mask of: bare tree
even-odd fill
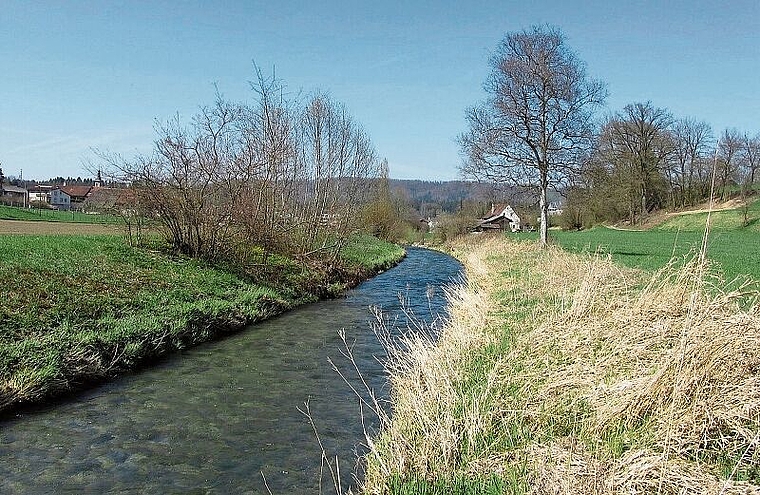
[[[663,201],[662,195],[666,188],[664,175],[666,166],[672,153],[672,141],[669,134],[669,128],[673,121],[671,114],[664,109],[653,107],[651,102],[630,104],[608,121],[603,130],[598,151],[609,167],[617,170],[617,175],[623,178],[628,187],[626,193],[629,198],[629,220],[633,223],[637,217],[641,218],[650,210],[661,206]]]
[[[240,106],[227,102],[218,95],[214,105],[202,108],[189,125],[183,125],[178,118],[155,126],[158,137],[152,154],[136,156],[133,160],[125,160],[118,156],[99,153],[109,176],[130,184],[129,193],[124,195],[135,207],[124,210],[129,214],[145,214],[154,218],[168,242],[176,251],[192,256],[212,259],[225,256],[235,250],[235,229],[232,219],[236,198],[231,187],[235,183],[236,161],[240,153],[240,140],[236,132],[241,112]]]
[[[672,139],[674,169],[672,168],[673,182],[677,189],[674,195],[677,204],[681,206],[693,205],[697,201],[703,199],[704,189],[704,183],[709,176],[702,173],[702,165],[704,161],[712,152],[711,144],[713,139],[712,131],[709,125],[705,122],[690,118],[678,119],[673,125],[671,133]]]
[[[530,30],[510,33],[504,38],[490,62],[491,74],[484,86],[490,97],[483,103],[467,112],[470,130],[459,138],[466,160],[461,170],[466,176],[498,182],[507,182],[532,188],[538,193],[541,219],[540,242],[547,245],[548,211],[547,190],[565,183],[577,171],[578,155],[591,147],[594,135],[593,111],[604,102],[607,93],[604,84],[587,76],[585,65],[566,44],[564,35],[556,28],[535,27]]]
[[[381,164],[380,178],[375,179],[371,198],[361,213],[362,222],[371,234],[379,238],[390,241],[398,241],[402,236],[405,225],[404,213],[408,209],[400,195],[391,190],[387,161],[383,160]]]
[[[271,252],[291,253],[293,246],[289,239],[296,217],[293,207],[295,182],[298,178],[297,161],[297,105],[285,98],[281,84],[274,77],[266,78],[257,70],[258,80],[250,84],[257,96],[256,102],[244,108],[243,118],[239,125],[242,150],[236,161],[237,171],[235,175],[237,188],[234,194],[238,199],[233,218],[247,241],[262,248],[264,263]]]
[[[361,207],[369,198],[369,185],[371,180],[379,176],[380,166],[374,147],[365,132],[351,117],[344,106],[336,103],[325,95],[318,94],[309,100],[303,112],[301,129],[302,187],[299,216],[308,220],[304,248],[312,252],[329,251],[335,254],[344,245],[356,223]]]
[[[760,134],[750,138],[746,133],[743,138],[743,144],[741,152],[740,162],[744,169],[745,182],[749,188],[753,187],[757,178],[757,172],[760,167]]]
[[[743,226],[749,225],[750,219],[749,215],[750,211],[750,202],[748,198],[754,186],[755,176],[758,165],[760,165],[760,134],[754,138],[750,138],[747,134],[743,134],[741,147],[738,153],[738,158],[740,193],[740,198],[742,203],[738,210],[742,214]]]
[[[725,129],[718,143],[718,159],[716,163],[717,167],[716,175],[721,192],[721,198],[725,200],[728,199],[728,187],[733,179],[738,181],[739,163],[740,154],[744,144],[744,139],[737,129],[733,128],[731,129]]]
[[[262,263],[273,252],[299,256],[305,260],[329,261],[337,256],[352,232],[355,215],[365,200],[369,181],[378,175],[376,153],[369,138],[343,107],[323,95],[307,100],[285,98],[282,85],[273,77],[267,78],[257,71],[258,80],[251,84],[257,98],[250,104],[236,104],[226,101],[218,95],[214,105],[202,108],[189,125],[183,125],[178,119],[156,126],[158,136],[153,154],[139,156],[131,162],[108,160],[130,183],[140,205],[156,219],[169,243],[175,250],[194,257],[248,261],[255,253],[262,253]]]

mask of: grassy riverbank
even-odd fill
[[[650,273],[624,268],[604,259],[568,253],[557,249],[541,250],[531,243],[481,238],[457,245],[455,254],[467,265],[468,283],[452,295],[451,320],[437,343],[420,334],[400,343],[391,360],[393,417],[385,422],[367,457],[366,493],[416,494],[421,493],[631,493],[748,493],[760,490],[760,386],[760,313],[741,291],[726,292],[695,264]]]
[[[273,257],[259,276],[251,270],[246,278],[190,259],[170,256],[159,249],[152,250],[131,248],[119,236],[44,236],[16,235],[0,237],[0,412],[20,403],[37,401],[134,368],[156,357],[239,329],[248,323],[280,313],[296,305],[339,292],[372,273],[388,268],[404,255],[401,248],[366,237],[356,238],[340,264],[340,270],[320,271],[305,268],[287,258]]]

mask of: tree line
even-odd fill
[[[548,212],[548,194],[552,189],[567,197],[562,222],[568,227],[580,228],[604,221],[627,220],[632,223],[640,222],[654,209],[692,206],[714,195],[727,199],[733,189],[745,194],[756,184],[760,162],[760,135],[750,136],[735,129],[726,129],[717,139],[709,125],[695,118],[676,118],[668,111],[649,102],[636,102],[600,121],[597,116],[606,101],[607,91],[604,82],[587,76],[585,63],[570,49],[562,32],[554,27],[540,26],[507,34],[490,60],[491,73],[483,86],[488,98],[467,111],[468,130],[458,138],[465,159],[460,170],[466,178],[518,187],[531,192],[539,205],[541,242],[547,244]]]
[[[198,258],[246,260],[259,256],[264,263],[272,253],[292,255],[307,262],[334,259],[359,226],[362,212],[373,198],[373,191],[383,165],[368,135],[343,105],[320,93],[307,97],[287,95],[281,83],[273,77],[265,77],[257,70],[257,80],[251,84],[254,96],[251,102],[234,103],[218,95],[213,105],[202,107],[188,125],[176,119],[156,125],[157,138],[152,152],[129,160],[101,153],[112,175],[130,183],[139,213],[154,219],[169,243],[176,251]]]
[[[580,228],[604,221],[626,220],[632,224],[642,222],[651,211],[664,208],[673,209],[693,206],[712,198],[726,200],[733,194],[744,197],[757,183],[760,164],[760,134],[753,136],[733,128],[725,130],[716,137],[708,123],[691,117],[675,118],[667,109],[655,107],[651,102],[630,104],[603,122],[594,147],[587,159],[582,162],[576,181],[567,191],[566,213],[562,221],[566,227]]]

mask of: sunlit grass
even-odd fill
[[[708,213],[690,213],[671,217],[655,228],[643,231],[623,230],[601,227],[576,232],[552,231],[552,239],[562,248],[574,253],[602,253],[611,255],[613,260],[628,266],[650,270],[656,270],[668,264],[672,258],[683,260],[695,255],[701,247]],[[707,246],[707,258],[713,262],[715,270],[728,280],[749,277],[760,282],[760,201],[755,201],[750,206],[748,215],[749,221],[748,226],[743,226],[743,213],[739,210],[718,211],[710,213],[710,230]]]
[[[400,246],[386,242],[381,242],[373,237],[366,235],[358,235],[353,237],[341,252],[341,257],[345,262],[355,266],[379,266],[387,268],[396,263],[404,254],[404,250]]]

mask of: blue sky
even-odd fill
[[[272,1],[207,2],[0,1],[0,162],[6,174],[41,179],[56,176],[89,176],[83,164],[93,158],[92,147],[129,156],[152,149],[154,122],[176,116],[188,120],[200,106],[214,101],[214,83],[225,97],[238,101],[252,98],[248,83],[253,77],[253,60],[266,72],[274,68],[291,92],[324,90],[346,105],[371,136],[380,154],[389,160],[391,177],[448,180],[457,178],[461,159],[455,136],[466,130],[465,109],[482,99],[489,56],[505,33],[548,23],[563,30],[570,46],[587,64],[589,73],[608,84],[607,112],[617,111],[629,103],[651,100],[655,106],[668,108],[676,117],[689,116],[710,122],[716,134],[730,126],[752,135],[760,133],[760,1],[504,1],[306,2]]]

